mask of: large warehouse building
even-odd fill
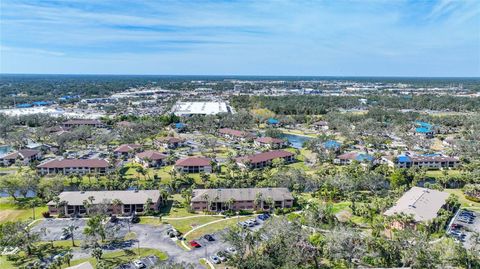
[[[180,116],[203,115],[212,115],[222,113],[234,113],[232,109],[226,102],[216,101],[206,101],[204,102],[177,102],[172,109],[172,111],[175,115]]]

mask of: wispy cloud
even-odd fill
[[[9,66],[16,66],[14,71],[31,70],[32,65],[21,66],[21,59],[37,54],[44,61],[51,61],[53,68],[70,68],[73,63],[103,60],[101,67],[111,68],[111,72],[125,73],[124,67],[110,59],[119,59],[136,63],[139,73],[165,72],[182,73],[232,73],[253,74],[257,73],[290,74],[299,72],[304,74],[387,75],[406,75],[418,72],[427,75],[440,74],[438,64],[445,65],[442,75],[453,71],[448,67],[453,62],[462,64],[454,71],[464,75],[480,74],[479,51],[479,37],[480,1],[466,0],[413,1],[409,0],[381,1],[377,0],[299,1],[280,0],[262,1],[157,1],[97,0],[46,1],[4,0],[0,2],[2,13],[0,18],[2,54],[2,70],[10,71]],[[50,68],[47,63],[35,68]],[[198,72],[184,67],[197,67]]]

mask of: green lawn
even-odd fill
[[[33,215],[32,208],[26,208],[21,205],[26,203],[24,202],[29,199],[19,198],[20,202],[15,202],[12,198],[8,197],[9,198],[5,197],[0,199],[0,223],[11,221],[26,220],[31,219]],[[43,218],[41,213],[49,210],[47,206],[41,206],[39,207],[35,207],[35,216],[38,220],[38,218]]]
[[[169,257],[166,254],[158,250],[145,248],[140,248],[139,250],[137,248],[129,250],[123,250],[104,253],[101,260],[105,262],[110,268],[115,268],[122,264],[126,263],[138,258],[153,255],[157,256],[161,260],[165,260]],[[86,258],[84,259],[73,260],[71,263],[72,266],[88,261],[96,268],[97,261],[93,258]]]
[[[218,220],[223,218],[223,216],[202,216],[200,217],[190,218],[186,219],[174,220],[165,220],[163,221],[170,224],[182,233],[184,233],[196,227],[213,221]]]
[[[222,230],[229,227],[235,226],[239,221],[243,221],[247,219],[253,218],[253,216],[241,216],[237,217],[234,217],[230,219],[222,221],[217,222],[203,227],[196,230],[189,234],[186,238],[187,241],[198,238],[203,235],[205,234],[212,233]]]
[[[430,170],[426,172],[426,176],[429,177],[435,178],[443,176],[443,171],[441,170]],[[447,171],[449,176],[455,176],[460,175],[460,171],[458,170],[445,170]]]
[[[460,189],[446,189],[443,191],[457,195],[459,198],[459,202],[461,203],[461,207],[464,208],[470,209],[475,211],[480,212],[480,203],[468,200],[469,199],[466,199],[464,194],[462,190]]]

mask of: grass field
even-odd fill
[[[458,196],[459,197],[459,201],[461,204],[462,208],[465,208],[470,209],[475,211],[480,212],[480,203],[468,200],[469,199],[466,199],[464,194],[462,190],[460,189],[445,189],[446,192],[454,194]]]
[[[0,198],[0,223],[9,221],[28,220],[32,217],[33,213],[31,208],[26,208],[22,207],[19,203],[15,203],[13,199],[9,197],[8,198],[4,197],[5,198]],[[41,213],[49,210],[47,206],[41,206],[39,207],[35,207],[35,218],[43,218]],[[23,203],[25,199],[21,199]]]
[[[161,260],[165,260],[169,257],[166,254],[158,250],[145,248],[141,248],[139,249],[125,250],[109,252],[102,255],[102,259],[101,260],[105,262],[108,266],[108,268],[115,268],[123,264],[131,261],[137,258],[153,255],[157,256]],[[97,263],[96,259],[92,258],[86,258],[84,259],[73,260],[71,263],[72,266],[88,261],[95,267]]]
[[[227,220],[216,222],[198,229],[190,233],[186,238],[187,241],[198,238],[203,235],[206,234],[217,232],[229,227],[235,226],[239,221],[243,221],[250,218],[253,218],[253,216],[238,216],[240,217],[235,217]]]
[[[429,177],[435,178],[443,176],[443,171],[441,170],[430,170],[426,172],[426,176]],[[461,172],[458,170],[445,170],[447,171],[449,176],[455,176],[460,175]]]

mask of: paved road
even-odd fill
[[[164,225],[155,226],[143,224],[132,224],[131,231],[137,235],[137,240],[131,240],[119,243],[108,245],[103,247],[104,253],[125,249],[133,249],[138,247],[143,248],[150,248],[157,249],[167,254],[171,262],[184,262],[193,264],[197,268],[203,268],[198,261],[202,258],[209,257],[219,251],[227,248],[228,246],[221,237],[223,231],[212,235],[217,240],[210,242],[202,238],[197,240],[203,247],[188,251],[179,246],[176,242],[167,235],[166,230],[172,226]],[[75,232],[75,239],[84,239],[83,230],[85,226],[85,219],[46,219],[34,226],[33,230],[39,232],[44,230],[48,230],[40,236],[43,241],[59,240],[63,233],[62,229],[70,224],[74,224],[79,227]],[[73,253],[73,259],[79,259],[91,256],[91,250],[78,248]],[[128,227],[125,222],[119,221],[116,225],[120,226],[118,232],[123,237],[128,231]]]

